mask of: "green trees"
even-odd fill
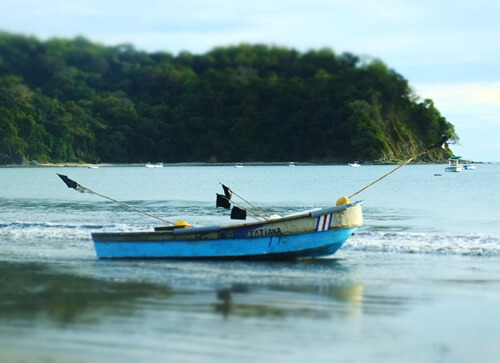
[[[24,156],[29,153],[39,156],[43,155],[43,144],[41,140],[44,136],[44,132],[43,127],[35,122],[36,111],[33,106],[33,101],[34,95],[21,81],[19,77],[13,76],[4,76],[0,78],[0,163],[5,163],[12,162],[19,163],[24,161]]]
[[[378,60],[363,63],[358,56],[347,53],[337,55],[329,49],[314,50],[303,53],[284,48],[245,44],[215,49],[201,56],[183,52],[176,56],[161,52],[150,54],[136,50],[130,45],[105,47],[80,37],[71,40],[53,39],[43,42],[31,37],[0,33],[0,164],[18,163],[28,160],[44,162],[135,162],[158,161],[172,162],[207,161],[305,161],[344,162],[348,160],[387,161],[405,158],[436,142],[443,133],[454,134],[453,126],[443,118],[430,100],[419,101],[412,92],[406,80]]]

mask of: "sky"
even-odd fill
[[[500,20],[500,1],[496,0],[349,0],[209,0],[146,0],[138,1],[116,0],[0,0],[0,30],[18,34],[33,35],[44,41],[52,37],[69,38],[83,36],[92,41],[106,45],[131,44],[137,49],[150,52],[165,51],[175,55],[184,50],[199,55],[215,47],[246,43],[285,47],[303,52],[314,49],[328,48],[337,53],[350,52],[361,57],[380,59],[390,68],[403,76],[421,99],[430,98],[444,117],[453,124],[460,139],[459,144],[449,145],[455,154],[474,161],[500,161]]]

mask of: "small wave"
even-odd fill
[[[67,240],[82,239],[89,240],[91,232],[117,232],[140,231],[153,230],[153,226],[145,225],[115,224],[71,224],[47,222],[26,222],[17,221],[8,223],[0,223],[0,236],[4,239],[42,239],[46,238],[51,239],[60,239]]]
[[[383,231],[373,230],[371,231],[359,231],[351,237],[343,248],[353,251],[384,252],[454,255],[487,256],[500,256],[500,237],[482,234],[456,234],[434,233],[422,233],[403,231]],[[39,222],[24,222],[16,221],[8,223],[0,223],[0,242],[7,243],[11,241],[44,241],[49,245],[58,241],[78,240],[88,242],[91,232],[124,232],[153,230],[154,225],[120,224],[93,224],[83,223],[79,224],[67,223]],[[201,224],[216,222],[211,216],[209,220],[198,217],[192,222],[206,222]]]
[[[89,239],[91,231],[97,230],[118,228],[120,227],[115,226],[80,224],[64,224],[48,222],[17,222],[4,223],[0,223],[0,237],[7,239],[28,239],[32,238],[37,239],[49,238],[54,239],[62,239],[66,240],[75,239]]]
[[[22,230],[45,229],[88,229],[103,228],[103,226],[97,225],[88,225],[84,224],[80,225],[75,225],[61,224],[49,222],[12,222],[10,223],[0,223],[0,230]]]
[[[418,253],[423,254],[462,255],[473,256],[500,256],[500,238],[496,236],[476,234],[456,235],[452,234],[393,232],[358,232],[350,238],[344,248],[346,249],[376,252]]]

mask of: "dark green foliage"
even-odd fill
[[[347,53],[339,55],[328,49],[300,53],[290,49],[260,45],[243,45],[214,49],[206,54],[199,55],[183,52],[176,56],[160,52],[151,54],[138,51],[129,45],[105,47],[80,37],[71,40],[53,39],[43,42],[31,37],[0,33],[0,164],[19,163],[28,160],[43,162],[135,162],[158,161],[170,162],[289,161],[344,162],[348,160],[389,161],[407,158],[439,140],[443,134],[454,135],[453,126],[443,118],[430,100],[420,102],[412,93],[406,80],[379,60],[363,63],[357,56]],[[433,153],[431,159],[444,158],[443,154]]]

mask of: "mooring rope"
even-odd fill
[[[426,153],[428,151],[426,151],[412,157],[402,164],[398,166],[398,167],[386,174],[376,180],[363,188],[357,192],[348,197],[350,199],[355,196],[359,194],[370,187],[383,179],[396,171],[402,167],[406,165],[414,159]]]

